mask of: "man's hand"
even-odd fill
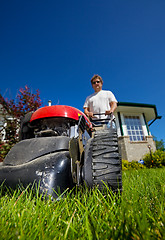
[[[105,115],[111,115],[113,112],[111,110],[107,110],[105,113]]]
[[[84,112],[86,115],[86,116],[90,118],[93,117],[93,112],[90,112],[88,108],[86,108],[85,107]]]
[[[117,106],[117,103],[113,101],[110,103],[110,107],[111,109],[105,112],[105,115],[109,115],[114,114],[112,113],[116,110]]]
[[[89,118],[93,117],[93,112],[88,112],[87,115]]]

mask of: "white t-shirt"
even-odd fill
[[[93,112],[93,114],[99,114],[104,113],[109,110],[110,110],[110,103],[113,101],[117,102],[117,101],[113,93],[110,91],[100,90],[102,91],[96,92],[95,92],[86,98],[83,108],[88,108],[90,112]],[[102,115],[95,115],[95,120],[96,118],[103,119],[108,118],[108,116]]]

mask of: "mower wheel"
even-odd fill
[[[83,170],[83,174],[84,180],[87,186],[91,188],[96,185],[97,185],[100,190],[105,186],[105,184],[115,192],[123,190],[122,189],[122,176],[121,172],[122,168],[120,154],[119,156],[118,141],[116,129],[107,129],[109,130],[104,130],[96,131],[94,138],[88,140],[88,142],[85,149],[85,153]]]

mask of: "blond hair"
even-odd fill
[[[94,80],[99,79],[102,83],[103,85],[103,81],[102,77],[97,74],[95,74],[91,79],[91,84],[92,84]]]

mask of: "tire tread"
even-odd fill
[[[121,163],[121,159],[119,153],[118,142],[117,137],[117,133],[115,130],[111,129],[111,131],[107,130],[105,130],[97,131],[94,136],[93,141],[91,141],[90,146],[89,148],[88,146],[88,154],[87,152],[88,159],[92,157],[91,162],[92,162],[91,167],[91,172],[93,181],[92,182],[92,188],[94,185],[98,185],[99,189],[102,189],[105,185],[105,184],[109,186],[114,191],[122,190],[122,184]]]

